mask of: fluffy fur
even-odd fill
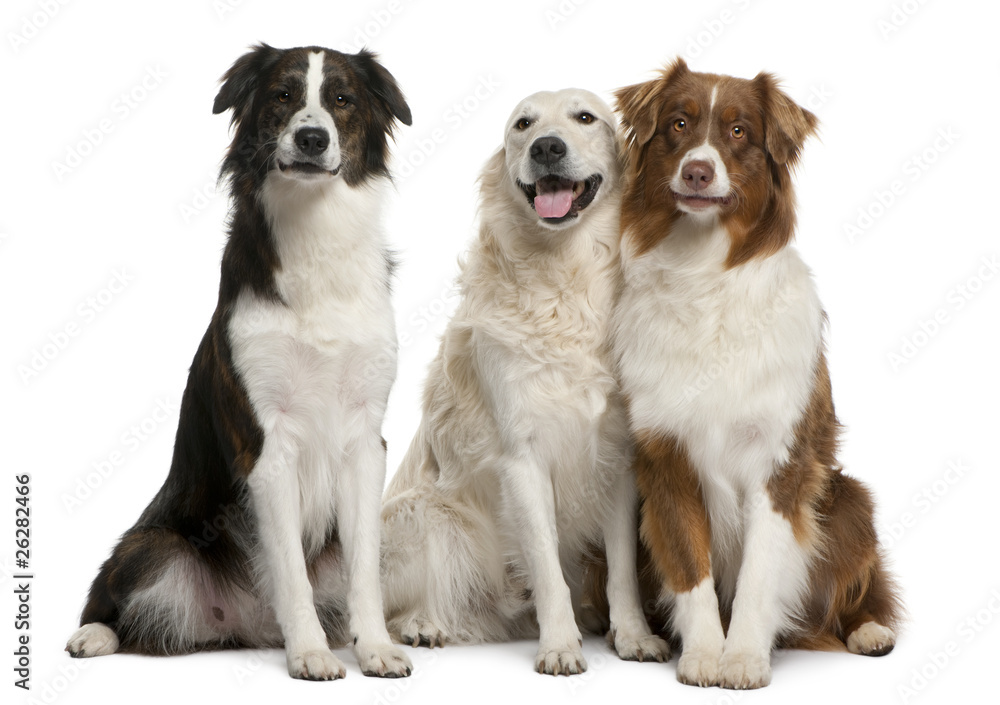
[[[651,634],[639,605],[635,566],[635,493],[624,410],[612,370],[607,323],[621,279],[618,260],[619,168],[614,116],[601,99],[580,89],[530,95],[510,115],[503,147],[489,160],[481,179],[481,230],[463,265],[460,281],[462,298],[427,377],[421,425],[387,491],[383,511],[383,584],[390,630],[414,645],[488,641],[539,635],[536,670],[552,674],[573,674],[585,670],[577,621],[584,556],[606,547],[610,563],[608,586],[612,640],[622,658],[652,660],[667,657],[667,644]]]
[[[614,316],[614,346],[636,445],[636,469],[642,504],[641,532],[662,581],[663,598],[673,605],[673,629],[684,645],[677,672],[681,682],[737,688],[757,688],[771,681],[770,650],[776,645],[847,649],[876,656],[892,650],[899,609],[895,588],[885,570],[873,525],[871,497],[858,481],[842,473],[836,458],[838,423],[834,412],[823,342],[824,315],[809,270],[790,245],[796,216],[790,173],[803,142],[816,128],[815,116],[791,102],[768,73],[749,80],[692,72],[679,59],[656,80],[622,89],[616,96],[629,144],[622,218],[622,252],[625,286]]]
[[[365,675],[408,676],[410,660],[388,639],[378,585],[379,505],[385,474],[385,448],[379,432],[396,366],[396,342],[389,287],[390,264],[380,223],[388,143],[396,119],[409,124],[410,112],[394,80],[370,53],[347,55],[316,47],[282,50],[260,45],[238,60],[225,76],[213,111],[232,110],[235,136],[222,168],[233,194],[229,239],[224,253],[218,307],[193,362],[183,399],[172,464],[162,489],[115,548],[92,585],[79,630],[66,645],[72,657],[98,656],[119,650],[165,655],[209,648],[284,646],[290,676],[323,681],[345,676],[345,667],[329,648],[353,638],[355,655]]]

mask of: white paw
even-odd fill
[[[720,662],[719,675],[719,685],[724,688],[741,690],[761,688],[768,685],[771,680],[770,654],[738,653],[724,653]]]
[[[307,651],[290,652],[286,655],[288,670],[291,677],[298,679],[320,681],[340,679],[346,676],[346,670],[343,663],[328,649],[319,649]]]
[[[852,653],[871,656],[882,656],[888,654],[895,646],[895,636],[892,630],[870,620],[862,625],[847,637],[847,648]]]
[[[717,652],[694,649],[683,649],[677,667],[677,678],[681,683],[703,687],[719,685],[719,666],[720,658]]]
[[[447,639],[445,632],[432,621],[425,619],[412,619],[400,629],[400,641],[413,647],[424,646],[432,648],[436,646],[443,647]]]
[[[65,649],[73,658],[83,658],[107,655],[115,653],[119,646],[119,639],[113,630],[101,623],[90,623],[83,626],[72,635],[68,641]]]
[[[409,659],[402,650],[390,643],[364,644],[359,642],[353,647],[363,675],[387,678],[397,678],[410,676],[412,672],[412,665]]]
[[[648,661],[663,662],[670,660],[671,653],[669,645],[660,637],[646,633],[627,633],[622,630],[614,630],[609,633],[608,638],[619,656],[623,660],[644,662]]]
[[[539,673],[553,675],[572,675],[586,672],[587,666],[579,642],[578,641],[553,648],[540,646],[535,662],[535,670]]]

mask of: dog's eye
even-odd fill
[[[531,124],[531,120],[525,118],[521,118],[516,124],[516,128],[519,130],[524,130],[528,128]]]
[[[282,91],[277,94],[276,98],[279,102],[283,103],[287,103],[290,98],[290,94],[286,91]]]
[[[582,123],[589,124],[595,121],[595,117],[591,114],[587,112],[581,112],[577,117]]]
[[[682,132],[686,127],[686,121],[682,119],[676,119],[673,124],[673,129],[678,132]]]
[[[335,99],[335,103],[337,107],[343,107],[347,106],[350,102],[349,98],[343,95],[337,95]]]
[[[736,139],[742,139],[746,133],[745,129],[741,126],[736,126],[732,128],[731,133],[732,137]]]

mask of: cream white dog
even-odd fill
[[[636,499],[627,422],[613,373],[607,325],[620,283],[618,248],[620,193],[619,153],[614,115],[601,99],[588,91],[572,89],[534,94],[521,102],[508,120],[503,147],[489,160],[481,179],[481,228],[460,274],[461,302],[446,331],[427,379],[421,425],[387,491],[383,511],[383,585],[390,631],[413,645],[492,641],[536,635],[541,639],[534,667],[548,674],[573,674],[586,670],[578,625],[583,563],[589,552],[607,551],[611,641],[624,660],[664,660],[670,656],[666,642],[651,634],[641,609],[636,576]]]

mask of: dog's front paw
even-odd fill
[[[671,655],[670,648],[666,641],[656,635],[639,633],[627,633],[621,630],[614,630],[608,634],[608,640],[622,660],[643,662],[647,661],[664,662],[669,660]]]
[[[388,643],[382,644],[363,644],[359,642],[355,647],[355,653],[363,674],[367,676],[390,678],[397,678],[410,676],[412,672],[412,665],[409,659],[400,648]]]
[[[73,658],[84,658],[108,655],[116,652],[119,646],[119,639],[113,630],[104,624],[95,622],[84,625],[70,637],[65,649]]]
[[[294,678],[307,680],[322,681],[339,679],[346,676],[346,670],[343,663],[328,649],[313,650],[294,652],[289,652],[286,657],[289,675]]]
[[[720,663],[720,657],[716,652],[693,649],[684,649],[678,662],[677,671],[677,680],[685,684],[706,687],[719,685]]]
[[[412,619],[400,629],[400,641],[413,647],[424,646],[431,648],[438,646],[443,647],[447,639],[445,632],[432,621],[425,619]]]
[[[892,630],[875,622],[870,621],[863,624],[849,635],[847,641],[847,648],[852,653],[871,656],[884,656],[893,650],[895,643],[895,636]]]
[[[539,648],[535,662],[535,670],[539,673],[553,675],[571,675],[583,673],[588,668],[578,641],[553,648],[543,646]]]
[[[719,675],[719,685],[724,688],[733,689],[755,689],[767,686],[771,680],[770,654],[743,653],[736,652],[734,653],[724,653],[720,662]]]

